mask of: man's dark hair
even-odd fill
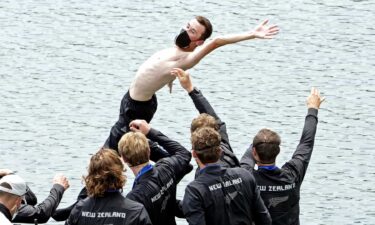
[[[192,133],[191,137],[192,147],[200,161],[204,164],[210,163],[214,163],[218,161],[220,157],[222,152],[220,146],[221,141],[221,137],[219,133],[214,129],[209,127],[204,127],[199,129]]]
[[[210,21],[206,18],[202,16],[196,16],[195,18],[199,23],[205,27],[205,32],[202,34],[201,39],[204,40],[205,40],[211,36],[212,32],[213,28],[212,30],[212,25]]]
[[[253,141],[253,146],[255,149],[259,157],[261,163],[274,163],[276,158],[280,151],[280,146],[279,148],[281,141],[280,136],[275,132],[269,129],[264,128],[260,130],[254,138]]]

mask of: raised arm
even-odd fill
[[[252,143],[250,146],[245,152],[240,161],[240,163],[241,167],[251,172],[254,170],[254,167],[256,163],[252,153]]]
[[[298,176],[300,180],[303,180],[306,171],[312,154],[314,143],[317,126],[318,120],[317,116],[320,105],[324,100],[324,98],[320,96],[319,92],[316,88],[312,88],[311,93],[307,100],[308,113],[305,119],[305,122],[300,141],[295,152],[294,153],[291,160],[283,166],[292,166],[293,170],[296,171]]]
[[[196,64],[204,57],[211,52],[217,48],[229,44],[231,44],[243,41],[257,38],[262,39],[271,39],[278,34],[279,30],[278,25],[268,25],[268,20],[265,20],[257,26],[252,30],[248,32],[236,34],[230,34],[222,36],[217,37],[205,43],[190,54],[188,60]]]
[[[192,168],[188,165],[191,159],[191,153],[179,143],[175,141],[170,139],[158,130],[154,129],[144,120],[133,120],[130,124],[130,129],[133,131],[138,131],[143,133],[148,138],[152,141],[156,142],[166,150],[170,154],[169,158],[171,162],[178,181],[187,173],[191,171]]]
[[[235,167],[239,166],[239,162],[237,158],[234,154],[232,148],[230,144],[225,122],[222,121],[216,113],[212,106],[204,96],[201,91],[194,87],[192,83],[191,78],[188,72],[183,70],[179,68],[174,68],[171,72],[172,75],[177,77],[182,87],[186,90],[193,101],[195,107],[199,112],[200,114],[205,113],[215,118],[216,122],[218,126],[219,130],[218,130],[221,136],[221,146],[224,154],[221,160],[223,163],[229,167]]]
[[[44,201],[39,204],[35,206],[27,205],[21,205],[17,215],[12,221],[18,223],[34,223],[35,218],[39,223],[46,223],[55,211],[60,202],[64,192],[69,187],[69,183],[66,177],[58,174],[54,177],[53,182],[53,186],[48,197]]]

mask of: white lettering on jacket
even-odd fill
[[[219,183],[214,184],[209,186],[209,190],[212,191],[216,191],[214,190],[221,189],[223,187],[228,187],[233,185],[237,185],[241,183],[242,183],[242,179],[241,178],[237,178],[237,179],[230,180]]]
[[[160,192],[151,198],[152,203],[160,199],[164,194],[164,192],[170,188],[174,182],[172,178],[166,185],[161,188]]]
[[[92,212],[82,211],[82,217],[99,218],[126,218],[126,213],[122,212]]]
[[[287,191],[291,189],[294,189],[296,185],[295,183],[291,183],[293,184],[279,185],[258,185],[257,188],[261,191],[275,192],[282,191]]]

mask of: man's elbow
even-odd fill
[[[224,38],[220,37],[215,37],[212,41],[212,48],[214,49],[224,45],[227,44],[227,43]]]

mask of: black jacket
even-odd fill
[[[259,190],[257,189],[254,177],[246,170],[242,168],[224,168],[217,164],[213,164],[206,167],[200,171],[198,177],[188,185],[185,191],[185,195],[183,201],[183,211],[190,225],[243,225],[251,225],[252,223],[266,225],[271,223],[270,216],[260,196]]]
[[[46,223],[54,212],[59,204],[63,195],[64,191],[65,191],[63,186],[58,184],[54,184],[51,190],[49,195],[44,201],[39,204],[35,206],[34,206],[27,204],[22,204],[18,211],[18,213],[14,219],[13,218],[12,222],[17,223],[34,223],[35,219],[37,219],[38,223]]]
[[[239,161],[233,152],[231,145],[230,145],[225,122],[221,121],[221,120],[216,113],[213,108],[208,101],[203,95],[201,91],[195,88],[189,94],[189,95],[193,101],[194,104],[199,113],[206,113],[214,117],[216,120],[219,126],[219,132],[221,136],[221,142],[220,146],[223,152],[222,156],[221,157],[218,162],[221,166],[228,168],[238,167],[240,166],[240,162]]]
[[[175,225],[176,195],[176,188],[177,184],[186,174],[192,154],[177,142],[170,139],[160,132],[152,128],[146,137],[160,145],[168,152],[170,156],[157,161],[152,169],[142,175],[134,182],[134,186],[131,192],[128,193],[127,197],[143,204],[147,210],[153,224],[156,225]]]
[[[309,163],[313,148],[318,119],[317,116],[318,110],[311,108],[308,111],[299,145],[298,146],[291,159],[280,168],[269,170],[262,168],[254,170],[255,161],[251,154],[252,146],[247,150],[241,160],[241,166],[247,169],[253,173],[265,204],[271,214],[273,225],[299,225],[299,210],[300,188],[306,172]]]
[[[126,198],[118,191],[114,192],[106,192],[103,197],[88,197],[85,199],[78,202],[73,209],[68,219],[65,223],[65,225],[109,225],[107,224],[116,225],[150,225],[152,224],[146,211],[143,205]]]
[[[4,205],[0,203],[0,213],[2,213],[10,222],[12,218],[12,216],[9,209]]]

